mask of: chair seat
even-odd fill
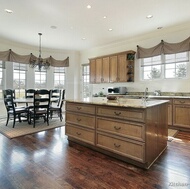
[[[59,110],[61,108],[56,106],[51,106],[49,109],[53,111]]]
[[[18,113],[22,113],[26,112],[26,109],[24,108],[19,108],[15,109],[15,112]],[[12,110],[7,111],[11,114],[14,114],[14,111]]]

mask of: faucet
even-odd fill
[[[145,88],[144,97],[142,98],[145,103],[147,100],[148,91],[148,87]]]
[[[159,90],[155,90],[154,93],[155,96],[161,96],[161,91]]]

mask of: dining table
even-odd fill
[[[14,102],[17,103],[33,103],[34,101],[34,99],[32,98],[18,98],[14,99]],[[54,98],[50,98],[51,103],[52,102],[55,102],[60,99],[56,98],[52,97]]]

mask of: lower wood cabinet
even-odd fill
[[[145,125],[141,123],[133,123],[126,121],[121,121],[107,118],[97,117],[96,122],[96,127],[97,131],[104,132],[115,135],[123,137],[126,137],[130,139],[134,139],[140,141],[145,141]]]
[[[95,132],[92,130],[81,127],[79,127],[76,125],[67,124],[66,127],[66,132],[67,136],[77,139],[90,144],[95,145]]]
[[[173,108],[173,125],[174,127],[190,129],[190,99],[174,99]]]
[[[144,168],[148,169],[162,152],[167,148],[167,136],[168,132],[167,123],[167,110],[166,112],[167,105],[166,103],[151,107],[143,108],[118,107],[95,104],[91,104],[72,102],[66,102],[66,134],[68,137],[69,142],[76,142],[101,152]]]
[[[111,136],[109,136],[105,134],[97,133],[97,140],[96,144],[97,146],[113,152],[121,155],[132,159],[138,161],[145,163],[145,143],[142,143],[134,140],[130,140],[126,138],[118,138]]]

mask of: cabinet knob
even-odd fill
[[[182,100],[178,101],[181,103],[185,103],[185,101],[180,101]]]
[[[114,112],[115,115],[119,116],[121,113],[122,112]]]
[[[114,145],[117,149],[118,148],[121,146],[118,144],[114,143]]]
[[[77,121],[81,121],[81,119],[79,118],[77,118]]]
[[[81,134],[82,133],[76,132],[76,134],[80,136]]]
[[[76,107],[78,111],[79,109],[80,111],[81,107]]]
[[[114,126],[115,131],[116,130],[120,130],[122,128],[120,127]]]

